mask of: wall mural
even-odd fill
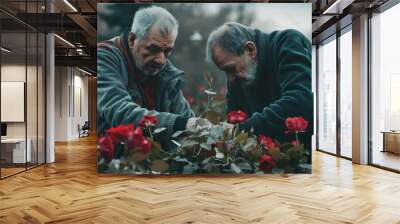
[[[222,174],[311,173],[311,139],[313,132],[313,94],[311,90],[311,4],[291,4],[244,3],[232,4],[208,3],[131,4],[103,3],[98,5],[97,96],[97,129],[98,133],[97,164],[99,173],[144,174]]]

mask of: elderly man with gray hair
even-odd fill
[[[178,31],[178,24],[175,18],[166,10],[160,7],[153,6],[140,9],[135,13],[131,31],[98,44],[97,59],[98,76],[97,81],[98,93],[97,110],[99,134],[112,127],[122,124],[134,123],[136,126],[144,115],[152,115],[157,117],[158,121],[157,127],[165,127],[166,129],[158,140],[162,142],[164,147],[168,147],[168,138],[176,131],[193,127],[201,122],[196,118],[181,90],[183,83],[183,72],[175,67],[168,59],[174,46]],[[209,125],[208,121],[203,120],[203,124]]]
[[[207,59],[214,64],[227,75],[227,112],[241,110],[247,113],[250,117],[239,127],[243,130],[254,130],[256,134],[263,134],[281,141],[290,141],[294,138],[285,133],[285,118],[301,116],[308,120],[308,127],[307,132],[301,135],[300,141],[305,144],[306,149],[311,150],[311,142],[313,118],[313,97],[311,89],[311,45],[309,40],[298,31],[291,29],[267,33],[238,23],[230,22],[222,25],[210,34],[207,45]]]

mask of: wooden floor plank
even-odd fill
[[[0,181],[0,223],[212,223],[396,223],[400,224],[400,175],[369,166],[356,165],[347,160],[340,159],[320,152],[313,152],[313,173],[309,175],[268,175],[262,176],[252,175],[211,177],[203,176],[130,176],[97,174],[95,165],[96,157],[96,141],[93,136],[76,141],[56,145],[56,163],[42,166]]]

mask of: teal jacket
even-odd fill
[[[310,150],[311,146],[311,138],[313,130],[313,96],[311,88],[311,43],[304,35],[295,30],[290,29],[288,30],[278,31],[267,33],[256,30],[255,41],[257,49],[257,59],[258,65],[256,75],[256,80],[250,85],[246,85],[242,82],[238,81],[227,81],[227,111],[242,110],[248,114],[250,118],[240,127],[243,129],[254,129],[255,133],[262,134],[278,139],[280,141],[292,141],[294,136],[285,134],[285,127],[284,122],[287,117],[292,117],[301,116],[308,120],[308,129],[306,133],[301,135],[301,140]]]
[[[98,44],[97,55],[97,110],[98,134],[100,135],[110,128],[122,124],[132,123],[137,126],[141,118],[145,115],[155,115],[158,119],[158,123],[157,127],[164,127],[167,129],[161,135],[164,140],[168,139],[173,133],[175,124],[180,117],[187,122],[187,118],[194,116],[194,114],[182,93],[183,79],[184,72],[178,69],[168,60],[163,68],[153,81],[156,82],[156,95],[155,110],[150,110],[146,109],[146,104],[141,85],[143,77],[134,66],[130,51],[128,50],[127,33],[109,40]]]

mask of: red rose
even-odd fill
[[[277,146],[275,142],[272,138],[262,135],[259,135],[258,140],[261,145],[263,145],[264,148],[267,149],[273,148]]]
[[[114,145],[112,139],[109,137],[101,137],[100,139],[99,137],[98,144],[101,155],[107,159],[107,161],[109,161],[113,159],[114,153]]]
[[[132,140],[133,140],[132,142],[134,146],[140,146],[144,138],[143,133],[141,128],[136,128],[133,133]]]
[[[139,121],[139,126],[142,127],[153,126],[157,124],[158,122],[157,118],[156,116],[146,115]]]
[[[289,132],[303,132],[307,128],[308,122],[302,117],[290,117],[285,120],[285,124]]]
[[[230,123],[234,124],[239,123],[243,123],[247,118],[247,114],[244,112],[240,110],[236,111],[233,111],[229,113],[228,113],[227,117],[227,121]]]
[[[143,153],[147,154],[151,150],[152,146],[149,140],[144,137],[146,136],[144,136],[141,128],[136,128],[133,132],[132,137],[128,142],[128,147],[130,148],[137,147],[141,149]]]
[[[274,166],[275,166],[275,162],[271,156],[264,154],[261,158],[259,162],[259,169],[265,171],[271,171]]]
[[[121,125],[111,128],[107,130],[107,133],[113,142],[118,141],[122,141],[129,138],[129,137],[132,133],[134,129],[134,125],[132,124],[129,124],[125,125]]]
[[[143,153],[146,154],[150,152],[151,150],[152,145],[151,144],[149,140],[148,142],[148,140],[144,138],[141,143],[141,146],[140,146]]]

